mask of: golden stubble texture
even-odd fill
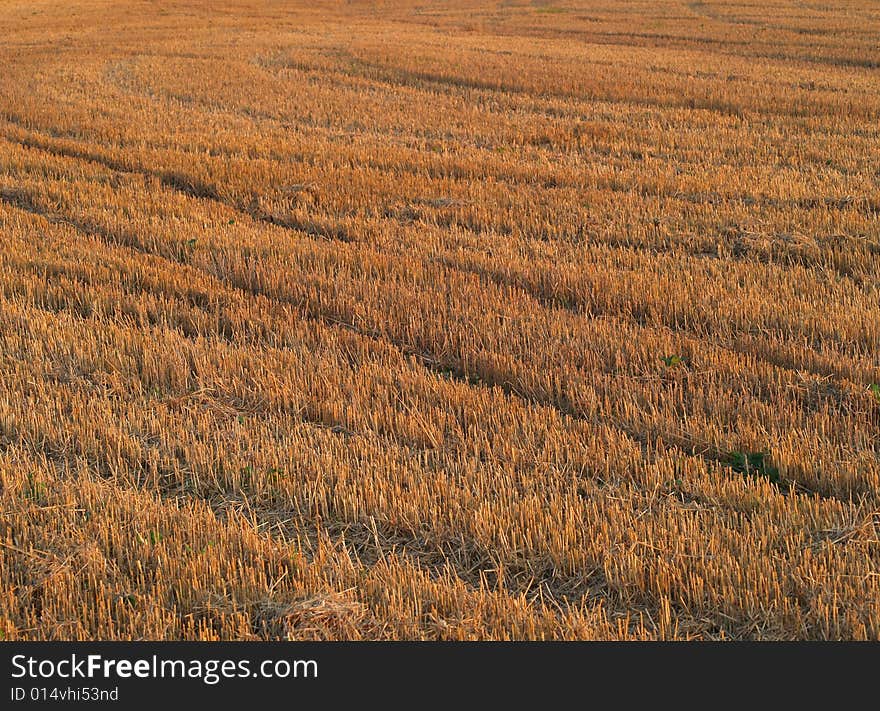
[[[868,0],[744,2],[660,0],[380,2],[0,0],[0,636],[11,639],[879,639],[880,620],[880,386],[880,285],[880,7]]]

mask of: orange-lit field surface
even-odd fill
[[[880,639],[880,386],[880,280],[880,6],[870,0],[548,1],[361,2],[0,0],[0,635],[8,639]]]

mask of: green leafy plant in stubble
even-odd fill
[[[868,388],[869,391],[872,395],[877,404],[880,404],[880,384],[876,383],[871,383]]]
[[[664,364],[668,368],[673,368],[679,366],[688,366],[688,359],[684,357],[677,355],[662,356],[660,359]]]
[[[775,484],[780,483],[781,479],[778,468],[772,465],[769,460],[770,455],[766,452],[750,452],[734,451],[727,454],[725,458],[725,464],[739,474],[756,478],[765,478]]]
[[[46,490],[44,484],[41,482],[36,480],[33,475],[29,473],[27,476],[27,484],[24,490],[24,498],[40,505],[45,504],[46,500]]]

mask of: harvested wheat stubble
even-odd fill
[[[880,92],[880,11],[866,0],[757,6],[736,2],[449,2],[437,7],[411,2],[187,2],[0,0],[0,635],[8,639],[880,639],[880,401],[870,384],[880,382]]]

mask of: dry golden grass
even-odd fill
[[[880,10],[869,0],[730,2],[455,0],[447,3],[375,2],[0,0],[0,631],[5,639],[697,639],[879,639],[880,628],[880,405],[868,388],[880,380]],[[729,453],[767,451],[782,480],[744,476],[727,465]]]

